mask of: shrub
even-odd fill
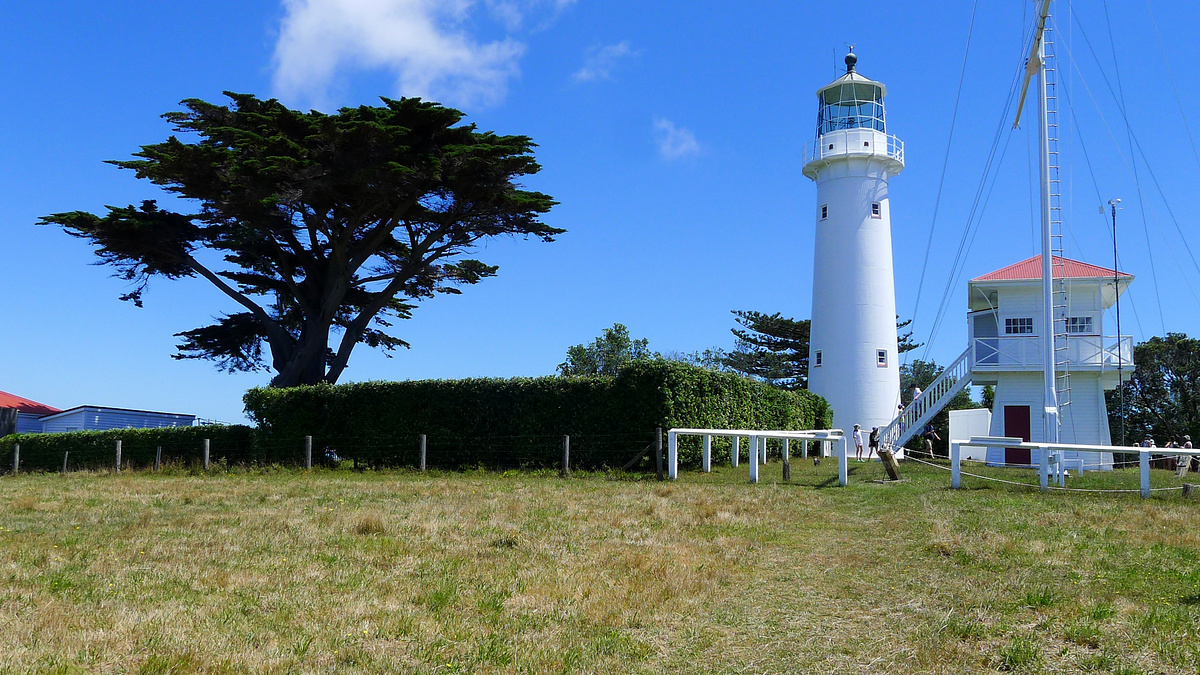
[[[431,466],[510,465],[552,466],[559,461],[562,435],[570,435],[573,466],[619,465],[652,440],[655,427],[756,428],[794,429],[827,427],[832,417],[825,400],[805,391],[785,391],[732,374],[662,360],[632,363],[614,377],[484,378],[305,386],[285,389],[260,388],[249,390],[244,399],[248,415],[259,424],[259,443],[274,447],[296,447],[307,434],[313,436],[316,449],[331,445],[341,456],[389,464],[412,464],[416,462],[418,434],[426,434]],[[682,463],[699,462],[699,441],[680,444]]]
[[[115,440],[122,440],[122,466],[145,467],[153,465],[157,449],[162,446],[164,462],[190,463],[201,461],[204,439],[210,439],[210,459],[217,461],[223,459],[231,463],[246,463],[266,460],[265,452],[255,447],[252,428],[245,426],[213,426],[172,427],[141,429],[121,429],[42,434],[13,434],[0,439],[0,449],[8,453],[16,442],[20,444],[21,469],[32,471],[55,471],[61,469],[65,452],[69,454],[69,467],[94,469],[113,466],[115,458]]]

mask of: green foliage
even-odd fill
[[[724,365],[737,372],[760,379],[774,386],[795,390],[807,388],[809,342],[811,321],[807,319],[800,320],[784,317],[779,313],[768,315],[754,311],[734,310],[735,319],[741,327],[730,329],[736,338],[735,349],[726,355]]]
[[[903,404],[908,405],[911,401],[914,386],[924,390],[946,369],[932,361],[916,359],[900,367],[900,381]],[[953,410],[971,409],[980,408],[980,404],[971,399],[968,387],[954,396],[947,406],[934,417],[932,423],[941,441],[934,441],[934,453],[948,456],[949,422],[949,412]],[[909,441],[906,447],[916,450],[921,449],[923,440],[919,434]]]
[[[1125,438],[1130,446],[1150,434],[1161,447],[1172,441],[1183,442],[1183,435],[1190,435],[1194,445],[1200,438],[1200,340],[1181,333],[1168,333],[1167,337],[1154,337],[1134,348],[1134,370],[1131,380],[1124,384],[1125,418]],[[1106,391],[1111,436],[1114,443],[1121,443],[1121,391]]]
[[[194,204],[191,216],[164,210],[148,199],[139,206],[111,207],[104,216],[79,211],[46,215],[40,223],[57,225],[94,246],[97,257],[133,286],[122,298],[139,305],[150,278],[203,277],[237,305],[238,312],[217,318],[215,323],[176,334],[181,340],[176,358],[203,358],[231,371],[275,369],[273,387],[338,381],[356,344],[391,350],[408,344],[388,331],[395,319],[407,319],[417,302],[496,274],[496,267],[466,257],[487,239],[508,234],[551,241],[561,231],[538,220],[556,203],[546,194],[520,189],[518,180],[541,170],[532,155],[532,139],[477,131],[459,111],[419,99],[383,100],[383,105],[344,108],[333,114],[292,110],[275,101],[226,92],[232,103],[221,107],[195,98],[181,102],[187,110],[163,115],[177,130],[194,136],[196,143],[175,138],[142,147],[132,160],[110,162]]]
[[[261,427],[264,444],[293,446],[305,435],[313,435],[316,447],[334,446],[340,455],[400,464],[414,463],[418,434],[427,434],[430,464],[439,466],[512,465],[554,466],[560,459],[561,435],[570,435],[573,466],[621,466],[652,440],[655,427],[754,428],[827,428],[832,416],[825,400],[806,392],[783,391],[746,378],[671,361],[655,360],[630,362],[614,377],[558,377],[375,382],[250,390],[245,397],[246,411]],[[681,462],[699,462],[699,443],[681,443]]]
[[[613,327],[604,329],[603,334],[587,345],[579,344],[568,348],[566,361],[558,366],[559,374],[563,376],[616,376],[625,365],[637,361],[643,361],[660,357],[649,350],[647,339],[632,339],[627,327],[620,323],[614,323]]]
[[[723,354],[722,363],[727,369],[762,380],[774,386],[792,390],[807,389],[808,384],[811,319],[800,320],[784,317],[779,313],[768,315],[753,311],[733,310],[739,328],[730,329],[736,338],[734,351]],[[902,354],[921,346],[911,341],[912,331],[898,333],[911,324],[911,320],[897,323],[898,337],[898,353]]]
[[[115,459],[115,440],[122,440],[122,466],[144,468],[153,465],[157,448],[162,447],[164,463],[192,464],[202,460],[203,439],[210,439],[210,461],[224,460],[233,463],[267,463],[286,459],[257,446],[254,439],[254,430],[246,426],[234,425],[228,426],[211,425],[144,429],[121,429],[41,434],[13,434],[0,439],[0,449],[10,461],[13,444],[20,444],[20,465],[22,471],[59,471],[62,467],[64,453],[68,453],[69,469],[113,467]]]

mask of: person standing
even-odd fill
[[[867,459],[870,460],[873,454],[878,454],[879,444],[879,426],[874,426],[871,431],[868,440],[868,448]]]
[[[863,459],[863,443],[862,432],[859,424],[854,424],[853,429],[853,436],[856,448],[856,459],[861,462]]]
[[[925,451],[931,459],[934,457],[933,452],[933,440],[941,440],[936,431],[932,423],[928,423],[925,427],[922,433],[924,441],[923,443]]]

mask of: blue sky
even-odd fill
[[[35,221],[48,213],[134,203],[161,193],[102,161],[122,158],[170,133],[160,116],[189,96],[220,101],[223,89],[278,97],[291,106],[327,110],[377,101],[377,96],[423,95],[460,108],[482,128],[534,137],[543,171],[526,182],[561,201],[546,220],[569,231],[553,243],[500,240],[479,253],[501,273],[462,294],[431,299],[394,330],[414,346],[390,359],[360,346],[343,380],[551,374],[570,345],[589,340],[617,321],[661,351],[732,347],[730,309],[809,316],[815,187],[802,175],[801,152],[814,131],[815,89],[837,76],[847,42],[857,45],[860,72],[888,84],[888,129],[906,142],[906,169],[891,185],[898,310],[928,347],[917,354],[948,363],[965,347],[965,280],[1036,253],[1031,194],[1032,126],[996,135],[1033,11],[1032,2],[979,0],[961,93],[958,86],[973,9],[971,3],[922,3],[645,2],[578,0],[284,0],[92,3],[51,0],[0,7],[0,56],[5,64],[0,95],[0,278],[8,304],[0,348],[6,356],[0,388],[60,407],[96,404],[185,412],[227,421],[241,421],[241,394],[270,377],[263,373],[223,375],[206,362],[172,360],[176,334],[230,308],[203,280],[153,283],[143,310],[117,300],[125,285],[98,266],[85,243]],[[1195,92],[1200,49],[1193,35],[1200,13],[1195,3],[1157,0],[1076,6],[1058,0],[1055,12],[1065,106],[1062,149],[1068,256],[1108,266],[1113,244],[1098,205],[1118,196],[1122,268],[1135,275],[1123,328],[1140,340],[1172,330],[1200,336],[1200,241],[1196,200],[1200,166],[1190,128],[1200,124]],[[969,217],[994,138],[1004,150],[984,205]],[[956,280],[949,275],[968,221],[978,224]],[[956,96],[960,104],[947,154]]]

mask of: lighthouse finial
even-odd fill
[[[857,56],[853,53],[854,45],[848,45],[849,51],[845,58],[845,62],[847,67],[847,73],[851,73],[855,72],[855,66],[857,62]]]

